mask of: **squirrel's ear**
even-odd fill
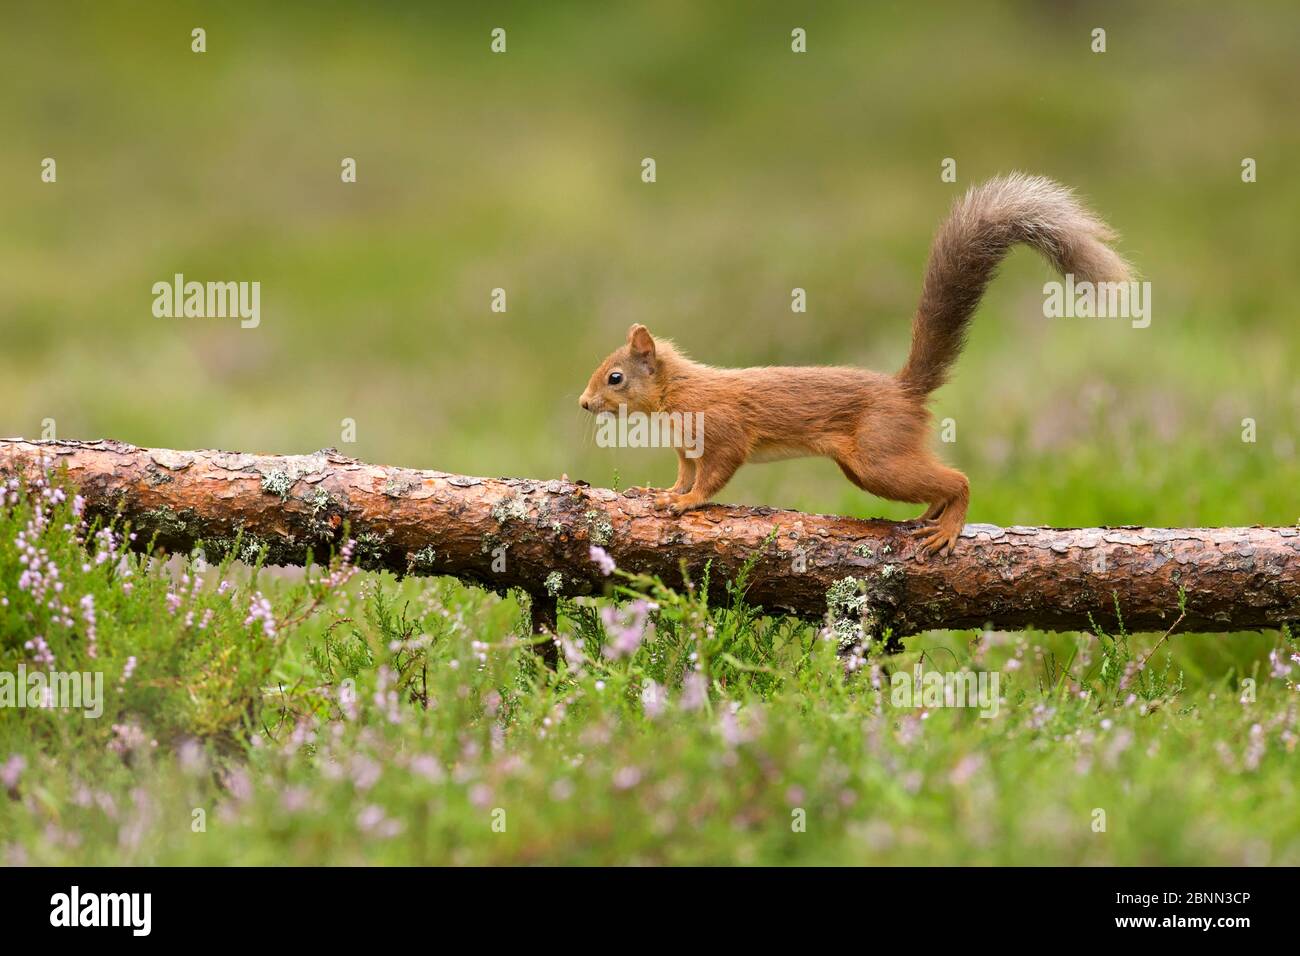
[[[629,329],[628,340],[632,352],[640,357],[653,358],[655,351],[655,344],[653,339],[645,326],[640,324],[635,324]]]

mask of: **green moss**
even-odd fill
[[[544,581],[544,586],[548,594],[552,597],[559,597],[563,586],[563,576],[560,571],[556,570],[549,573]]]
[[[230,553],[234,540],[224,536],[215,536],[199,541],[199,547],[200,551],[205,560],[211,564],[217,565],[223,562]]]
[[[851,576],[847,576],[834,583],[827,591],[827,607],[833,617],[858,617],[866,603],[866,597],[861,590],[862,585],[860,580]]]
[[[421,485],[420,479],[409,475],[395,475],[387,479],[382,489],[383,494],[390,497],[403,498]]]
[[[341,510],[332,496],[322,488],[318,487],[303,500],[310,510],[305,522],[309,540],[330,541],[334,539],[337,533],[337,523],[331,521],[331,513]]]
[[[830,627],[842,647],[855,642],[859,635],[859,628],[868,609],[868,597],[863,591],[863,582],[855,577],[847,576],[834,583],[827,591],[826,599]]]
[[[230,558],[237,560],[250,565],[255,564],[261,556],[263,548],[266,544],[259,536],[245,531],[241,531],[235,536],[212,536],[203,538],[199,543],[203,557],[211,564],[219,564]]]
[[[286,473],[280,470],[276,470],[262,477],[261,485],[262,491],[277,495],[283,500],[287,498],[295,480]]]
[[[585,518],[588,526],[590,539],[593,544],[600,546],[608,545],[612,539],[613,531],[612,525],[604,512],[593,509],[585,512]]]
[[[189,523],[170,507],[164,506],[140,513],[136,521],[137,530],[145,535],[156,534],[160,537],[171,540],[185,538],[189,530]]]
[[[525,520],[528,515],[527,499],[521,495],[517,495],[507,500],[496,504],[491,510],[491,514],[498,523],[503,524],[510,520]]]
[[[240,546],[237,557],[242,562],[249,565],[253,565],[261,558],[265,542],[256,535],[252,534],[244,534],[241,539]]]
[[[392,533],[387,533],[383,535],[369,531],[364,531],[356,535],[355,560],[360,567],[372,567],[380,565],[387,549],[387,542]]]

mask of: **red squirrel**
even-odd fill
[[[578,402],[594,415],[626,408],[627,412],[703,413],[704,436],[698,458],[679,448],[676,484],[655,495],[654,507],[676,514],[701,506],[722,489],[744,462],[819,455],[833,459],[852,483],[881,498],[928,505],[913,533],[919,536],[919,556],[950,553],[964,527],[969,501],[967,476],[943,464],[927,446],[930,417],[926,400],[945,380],[962,347],[966,329],[988,283],[1012,246],[1020,242],[1035,248],[1062,274],[1074,274],[1076,281],[1129,281],[1129,267],[1109,245],[1116,235],[1064,187],[1048,179],[1015,173],[975,186],[956,202],[933,241],[914,318],[910,353],[901,371],[892,375],[848,367],[803,367],[715,368],[693,361],[666,339],[655,340],[644,325],[632,325],[625,344],[598,365]]]

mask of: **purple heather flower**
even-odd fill
[[[680,705],[683,711],[692,711],[703,707],[708,699],[708,684],[703,674],[693,671],[684,678]]]
[[[1279,650],[1275,648],[1269,652],[1269,659],[1271,667],[1271,676],[1275,678],[1284,679],[1288,677],[1291,671],[1291,666],[1283,658]]]
[[[445,772],[437,759],[427,755],[417,755],[410,760],[409,769],[415,773],[434,783],[441,783],[445,778]]]
[[[281,804],[284,810],[290,814],[297,813],[304,810],[309,806],[311,798],[311,791],[307,788],[299,786],[291,786],[283,791],[281,798]]]
[[[365,791],[373,787],[382,774],[383,767],[380,763],[362,755],[358,755],[353,758],[351,766],[351,778],[354,785],[358,790]]]
[[[656,606],[646,600],[637,600],[625,609],[609,605],[601,610],[602,622],[610,641],[603,649],[604,656],[615,659],[632,656],[640,646],[647,632],[647,627],[654,628],[646,623],[650,612],[656,610]]]
[[[55,658],[48,644],[42,636],[38,635],[24,643],[25,648],[32,651],[34,661],[40,666],[53,669],[55,664]]]
[[[244,621],[244,625],[248,626],[260,621],[265,636],[273,639],[276,635],[276,627],[272,608],[269,600],[262,595],[260,591],[254,594],[250,600],[250,606],[248,614]]]
[[[616,564],[604,548],[594,545],[589,548],[590,559],[595,563],[604,576],[610,576],[616,569]]]
[[[982,757],[977,754],[968,754],[960,759],[950,773],[949,780],[952,786],[961,787],[967,784],[981,768],[984,762]]]
[[[640,781],[642,777],[641,771],[638,768],[631,766],[619,768],[613,775],[613,783],[616,789],[623,790],[629,789],[635,787]]]
[[[27,765],[26,760],[22,755],[14,754],[0,767],[0,786],[7,790],[15,789]]]
[[[358,827],[364,832],[385,839],[394,837],[402,832],[403,826],[401,822],[387,817],[382,807],[372,804],[362,809],[358,815],[357,820]]]
[[[663,712],[666,702],[667,693],[665,689],[652,679],[648,679],[643,683],[641,697],[645,716],[650,719],[657,719]]]
[[[97,657],[97,646],[96,617],[93,594],[86,594],[79,601],[82,611],[83,620],[86,626],[87,646],[87,655],[93,659]]]

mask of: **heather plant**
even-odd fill
[[[355,570],[351,546],[301,572],[135,553],[129,526],[88,520],[74,488],[49,469],[7,480],[0,517],[1,671],[52,666],[105,673],[106,703],[102,717],[39,708],[0,708],[0,853],[6,863],[897,863],[1294,863],[1300,861],[1300,816],[1293,809],[1300,653],[1289,631],[1266,638],[1251,669],[1208,675],[1171,635],[973,633],[913,639],[897,654],[857,632],[843,653],[844,628],[764,615],[746,602],[743,573],[711,604],[704,579],[679,588],[619,568],[601,547],[590,554],[609,584],[602,598],[562,600],[556,669],[541,664],[518,599],[490,596],[447,580],[394,578]],[[898,687],[928,674],[997,671],[1001,705],[990,719],[943,696],[899,704]]]

